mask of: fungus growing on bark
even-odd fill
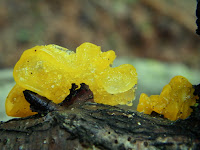
[[[22,55],[19,61],[15,65],[13,74],[16,84],[9,94],[6,101],[6,111],[9,116],[23,117],[35,114],[34,112],[30,111],[29,105],[26,101],[23,94],[23,90],[29,90],[52,101],[57,104],[60,103],[69,95],[71,86],[74,82],[77,85],[84,83],[88,85],[94,96],[94,102],[111,105],[132,105],[132,101],[135,96],[135,87],[137,83],[137,75],[136,70],[131,64],[124,64],[114,68],[110,67],[116,56],[114,51],[110,50],[102,53],[100,47],[90,43],[84,43],[76,49],[76,53],[65,48],[56,45],[36,46],[25,51]],[[19,113],[21,109],[27,113]]]
[[[199,97],[192,94],[194,93],[194,89],[192,85],[185,77],[181,76],[176,76],[171,79],[170,83],[165,86],[164,87],[160,95],[152,95],[149,97],[144,93],[143,92],[140,96],[139,103],[137,107],[137,111],[142,112],[146,114],[150,114],[153,112],[155,112],[162,115],[166,118],[175,121],[173,120],[182,119],[186,119],[191,113],[193,111],[191,107],[195,105],[198,98]]]

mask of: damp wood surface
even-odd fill
[[[68,150],[77,149],[106,149],[114,150],[157,149],[197,149],[200,145],[200,136],[199,131],[200,121],[198,120],[194,121],[194,118],[174,122],[164,119],[146,115],[133,111],[126,111],[117,107],[87,102],[81,105],[76,104],[71,106],[64,110],[51,112],[46,115],[37,115],[25,118],[12,119],[6,122],[2,122],[0,125],[0,149],[6,150],[11,149],[21,149],[19,150],[28,149],[41,149],[45,150],[48,149],[52,150],[59,149],[70,149]]]

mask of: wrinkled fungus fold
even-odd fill
[[[95,102],[110,105],[132,105],[132,101],[135,97],[135,89],[137,82],[137,73],[135,68],[129,64],[124,64],[117,67],[113,68],[111,66],[116,56],[114,51],[110,50],[106,52],[102,52],[100,47],[90,43],[84,43],[78,47],[75,52],[56,45],[36,46],[25,51],[22,55],[20,59],[16,64],[14,68],[13,74],[16,84],[9,94],[6,101],[6,111],[7,115],[17,117],[23,117],[32,115],[36,113],[30,110],[30,104],[24,99],[23,90],[27,89],[51,100],[55,103],[61,103],[69,93],[72,83],[79,85],[83,83],[87,84],[93,93]]]
[[[143,93],[140,96],[139,103],[137,107],[137,111],[142,112],[146,114],[151,114],[153,111],[159,114],[164,115],[164,117],[173,121],[177,120],[178,119],[185,119],[190,115],[193,110],[192,110],[191,106],[194,106],[196,103],[196,99],[198,99],[199,98],[192,93],[194,93],[194,89],[192,85],[185,77],[181,76],[176,76],[171,79],[171,80],[163,89],[160,95],[151,95],[150,98],[147,94]]]

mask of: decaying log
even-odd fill
[[[76,104],[70,106],[64,110],[50,112],[43,116],[37,115],[25,118],[13,119],[7,122],[2,122],[0,125],[0,149],[44,149],[48,149],[52,150],[59,149],[67,149],[71,150],[76,149],[107,149],[118,150],[129,149],[127,150],[136,149],[143,149],[141,150],[150,149],[198,149],[200,146],[200,120],[195,121],[193,117],[189,118],[189,119],[172,122],[162,118],[154,117],[133,111],[126,111],[120,108],[88,102],[87,102],[80,105]]]

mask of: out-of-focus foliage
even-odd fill
[[[193,67],[199,68],[199,61],[200,45],[199,39],[195,33],[196,28],[195,23],[196,18],[195,13],[196,1],[181,0],[170,0],[166,1],[154,0],[113,0],[109,1],[105,0],[100,1],[64,0],[33,0],[35,1],[27,0],[18,1],[6,0],[0,0],[0,68],[13,67],[24,50],[32,47],[36,45],[52,44],[53,43],[70,49],[74,49],[83,42],[91,42],[101,46],[103,50],[114,49],[118,56],[125,55],[140,57],[147,57],[157,59],[164,61],[181,62]]]

